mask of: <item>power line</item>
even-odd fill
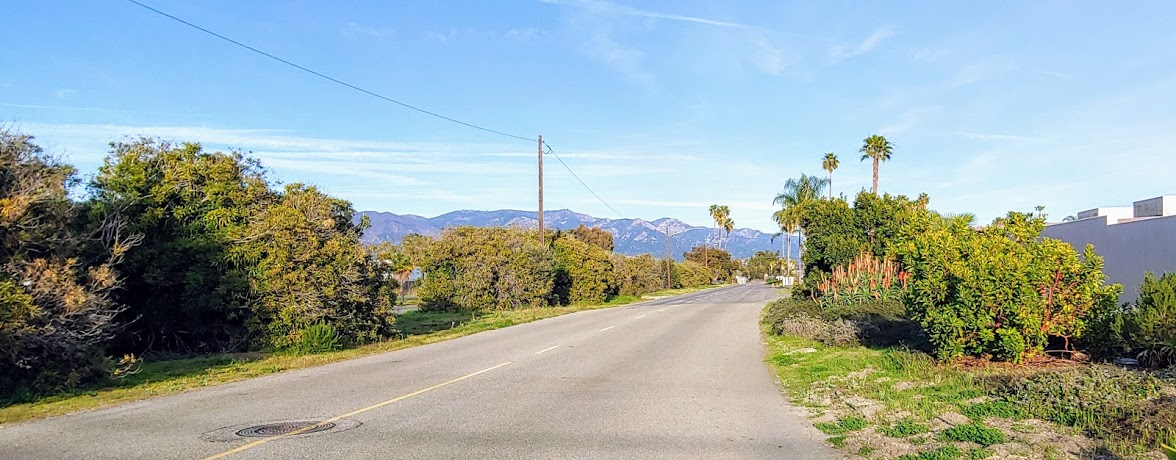
[[[545,142],[484,127],[453,118],[402,102],[300,65],[215,32],[145,4],[135,0],[126,0],[130,3],[204,33],[270,59],[302,71],[348,88],[409,109],[457,124],[506,137],[529,142],[542,142],[548,153],[555,157],[582,186],[599,201],[621,218],[626,217],[604,200],[582,180],[558,154]]]
[[[603,204],[623,219],[626,217],[610,205],[604,200],[583,181],[555,152],[545,141],[544,143],[548,153],[555,157],[582,186],[587,190]]]
[[[363,93],[401,106],[422,113],[444,120],[479,130],[523,141],[536,142],[536,139],[512,134],[480,126],[443,115],[399,101],[311,69],[248,45],[152,7],[135,0],[127,0],[128,2],[202,32],[265,57],[332,82]]]

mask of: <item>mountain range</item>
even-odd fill
[[[569,230],[582,225],[601,228],[610,232],[614,238],[614,251],[626,255],[652,254],[656,257],[665,257],[665,230],[670,233],[670,255],[679,261],[691,247],[709,243],[714,248],[720,240],[719,233],[711,228],[690,225],[673,218],[663,218],[651,221],[640,219],[617,219],[599,218],[563,209],[544,212],[545,227],[550,229]],[[370,244],[382,242],[399,243],[404,236],[414,233],[429,236],[438,236],[443,228],[461,226],[538,228],[537,213],[533,211],[505,210],[485,211],[461,210],[430,218],[409,214],[402,215],[384,212],[364,211],[357,214],[356,219],[366,215],[372,225],[364,232],[363,241]],[[747,258],[757,251],[767,250],[779,252],[783,242],[778,238],[773,243],[771,235],[750,228],[734,229],[723,243],[734,258]],[[794,237],[792,254],[795,258],[800,253]]]

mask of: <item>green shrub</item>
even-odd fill
[[[311,354],[335,351],[341,348],[340,335],[337,329],[333,326],[329,324],[320,322],[312,325],[302,330],[300,339],[295,348],[296,351],[301,354]]]
[[[1023,410],[1025,415],[1080,429],[1088,435],[1105,443],[1108,448],[1118,453],[1131,452],[1139,446],[1155,447],[1176,424],[1176,397],[1165,395],[1165,384],[1155,377],[1145,373],[1124,370],[1104,364],[1083,368],[1026,375],[989,376],[984,381],[993,395]]]
[[[782,299],[769,304],[765,310],[764,322],[768,324],[773,333],[806,338],[833,346],[841,346],[861,343],[870,346],[889,346],[904,344],[920,347],[925,341],[918,324],[905,317],[905,309],[902,304],[894,301],[868,301],[858,304],[823,308],[818,302],[806,299]]]
[[[844,435],[834,436],[827,438],[826,440],[836,448],[844,448],[847,444],[847,436]]]
[[[906,454],[898,457],[896,460],[953,460],[958,458],[963,454],[956,446],[944,446],[933,450],[921,452],[917,454]]]
[[[839,435],[858,430],[864,429],[868,424],[864,417],[857,416],[849,416],[838,420],[837,422],[825,422],[813,424],[817,429],[828,435]]]
[[[592,304],[602,303],[616,293],[613,264],[610,252],[567,234],[556,239],[553,243],[553,249],[555,269],[555,278],[553,284],[554,302],[561,304],[577,303]]]
[[[890,437],[903,438],[919,434],[930,432],[930,426],[924,423],[920,423],[910,418],[904,418],[893,426],[881,429],[882,433]]]
[[[1042,351],[1049,336],[1066,338],[1082,336],[1090,312],[1116,294],[1118,288],[1105,285],[1101,259],[1089,245],[1081,258],[1068,243],[1040,237],[1044,220],[1019,213],[1011,213],[979,232],[960,224],[927,232],[895,250],[898,258],[911,273],[911,280],[904,301],[911,316],[922,325],[937,356],[941,359],[950,359],[962,355],[989,356],[1018,363]]]
[[[949,442],[971,442],[985,447],[1006,442],[1007,440],[1006,435],[998,429],[988,427],[976,422],[968,424],[950,427],[939,434],[938,438],[942,441]]]
[[[982,419],[986,417],[995,417],[1009,419],[1022,419],[1027,418],[1026,412],[1022,407],[1004,400],[996,400],[979,403],[966,407],[962,410],[962,414],[974,419]]]
[[[427,245],[422,264],[425,275],[417,288],[422,310],[430,311],[445,310],[505,310],[547,306],[552,295],[555,269],[552,251],[538,244],[538,232],[517,229],[458,227],[443,231],[439,238]]]

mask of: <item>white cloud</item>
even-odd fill
[[[79,91],[75,89],[66,88],[62,88],[55,91],[54,93],[57,98],[62,99],[67,99],[72,96],[79,93]]]
[[[992,142],[1015,141],[1024,141],[1033,140],[1033,138],[1025,136],[1002,134],[979,133],[977,132],[961,131],[956,133],[968,139]]]
[[[577,7],[598,13],[607,13],[654,19],[661,19],[730,28],[745,29],[751,28],[750,26],[736,22],[718,20],[693,16],[675,14],[639,9],[600,0],[539,0],[543,3]]]
[[[850,48],[840,45],[836,45],[832,46],[830,52],[831,56],[835,61],[847,59],[864,54],[874,49],[885,40],[893,36],[895,34],[890,28],[884,27],[876,30],[869,36],[855,46]]]

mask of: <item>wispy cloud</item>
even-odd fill
[[[1002,134],[981,133],[966,131],[960,131],[957,134],[971,140],[975,140],[993,142],[1016,141],[1022,141],[1033,140],[1034,138],[1025,136]]]
[[[852,58],[869,52],[874,49],[885,40],[893,36],[894,32],[889,27],[884,27],[876,30],[869,36],[853,47],[848,47],[841,45],[833,45],[830,50],[831,57],[836,61]]]
[[[607,13],[655,19],[660,19],[730,28],[749,29],[751,26],[736,22],[654,11],[635,8],[600,0],[539,0],[543,3],[577,7],[600,13]]]
[[[54,93],[58,99],[67,99],[74,95],[79,93],[79,90],[67,88],[57,89]]]
[[[366,25],[355,22],[350,22],[341,29],[340,33],[346,37],[354,39],[359,38],[381,39],[391,37],[395,32],[393,28]]]

